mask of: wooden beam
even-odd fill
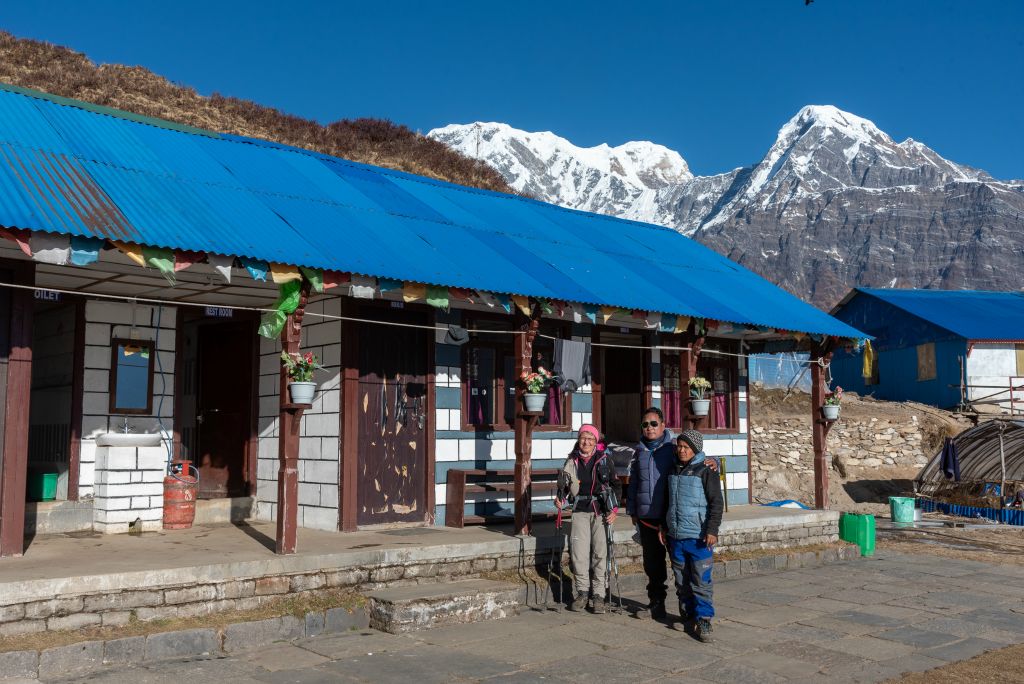
[[[288,389],[289,378],[283,364],[280,372],[279,457],[276,550],[276,554],[294,554],[297,548],[298,464],[302,407],[291,404]],[[282,350],[290,354],[297,354],[300,350],[302,320],[310,289],[309,281],[303,281],[298,308],[288,317],[281,335]]]
[[[24,552],[24,525],[28,453],[29,403],[28,398],[31,393],[33,292],[29,290],[10,290],[9,335],[8,356],[2,446],[3,452],[0,464],[0,557],[22,556]],[[32,285],[34,281],[34,264],[19,264],[11,268],[11,281],[17,284]]]
[[[359,326],[364,325],[353,321],[342,321],[341,379],[340,452],[339,485],[339,528],[343,531],[357,531],[358,502],[358,493],[359,401]],[[357,316],[358,310],[351,298],[342,297],[342,314],[349,317]]]
[[[541,309],[538,304],[532,303],[531,316],[527,316],[516,310],[516,327],[519,333],[514,338],[514,348],[516,389],[515,393],[516,409],[514,429],[514,444],[516,457],[514,478],[515,522],[515,535],[526,535],[530,533],[532,514],[531,462],[532,448],[532,432],[538,421],[539,415],[526,414],[523,397],[526,389],[521,377],[532,370],[533,343],[539,331]]]
[[[827,435],[833,423],[825,420],[821,409],[830,392],[826,384],[825,367],[832,359],[833,338],[826,338],[823,342],[814,344],[811,351],[811,403],[812,437],[814,460],[815,494],[815,508],[822,510],[829,510],[829,480],[827,456]]]
[[[682,345],[690,350],[681,353],[680,364],[680,391],[682,395],[681,407],[682,417],[682,428],[687,429],[700,429],[706,426],[708,418],[704,416],[695,416],[692,412],[688,383],[690,379],[697,376],[698,372],[697,368],[703,346],[706,339],[704,333],[698,335],[696,331],[697,326],[696,319],[690,323],[687,330],[682,337]]]

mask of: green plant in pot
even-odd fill
[[[311,404],[318,384],[312,380],[315,371],[322,368],[315,355],[311,352],[290,354],[283,351],[281,355],[282,362],[289,378],[288,388],[291,402],[295,404]]]
[[[709,412],[710,400],[707,396],[712,387],[710,381],[701,376],[694,376],[688,380],[688,385],[690,393],[691,412],[695,416],[700,417],[707,416]]]

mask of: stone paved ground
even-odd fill
[[[404,681],[420,684],[457,681],[529,682],[541,680],[593,683],[653,681],[738,682],[749,684],[792,681],[877,682],[910,671],[923,671],[1024,640],[1024,567],[882,552],[877,558],[720,582],[716,586],[717,621],[714,644],[701,644],[669,625],[612,613],[605,616],[525,610],[518,618],[429,630],[402,636],[365,631],[280,644],[238,657],[158,663],[105,671],[77,681],[137,684],[186,681],[190,684],[258,682],[283,683]],[[627,602],[635,606],[641,597],[633,594]]]

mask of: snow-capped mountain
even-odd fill
[[[679,154],[652,143],[627,143],[618,147],[578,148],[551,133],[531,134],[500,124],[474,124],[437,129],[428,134],[492,165],[517,189],[544,201],[674,227],[819,305],[831,306],[853,285],[994,289],[1021,289],[1020,271],[1024,268],[1024,181],[997,181],[984,172],[946,160],[922,143],[909,139],[899,143],[865,119],[829,106],[806,106],[781,128],[773,145],[757,164],[714,176],[693,176]]]
[[[484,161],[500,171],[512,187],[518,191],[546,201],[583,210],[619,215],[628,211],[644,195],[693,178],[686,163],[678,153],[650,142],[629,142],[613,148],[605,144],[589,148],[579,147],[549,132],[530,133],[499,123],[476,123],[465,125],[451,125],[429,131],[428,137],[434,138],[472,158]]]

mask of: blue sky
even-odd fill
[[[999,178],[1024,178],[1024,2],[1000,0],[817,0],[807,8],[801,0],[635,2],[405,2],[311,3],[191,1],[168,3],[51,0],[45,3],[10,1],[0,7],[0,27],[19,36],[48,40],[87,53],[94,61],[139,64],[208,95],[215,91],[257,101],[324,122],[358,116],[384,117],[422,131],[451,122],[502,121],[526,130],[551,130],[583,146],[645,138],[678,150],[698,174],[716,173],[756,162],[770,146],[779,127],[804,104],[832,104],[871,120],[898,140],[912,136],[953,160],[983,168]]]

